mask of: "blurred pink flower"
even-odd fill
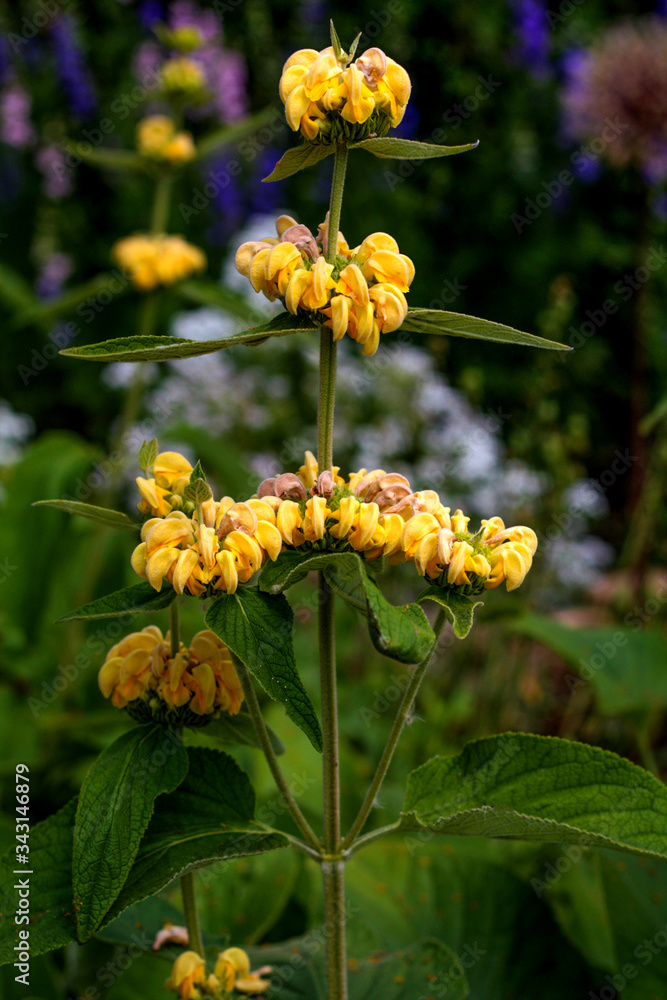
[[[36,138],[35,130],[30,120],[31,104],[31,98],[27,91],[17,83],[13,83],[0,93],[0,137],[1,141],[20,149],[32,146]]]

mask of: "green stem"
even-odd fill
[[[178,654],[180,647],[179,624],[179,618],[178,601],[174,600],[170,606],[170,633],[171,655],[172,658]]]
[[[180,881],[184,911],[189,940],[189,947],[204,958],[204,951],[195,894],[194,873],[189,872],[181,876]]]
[[[344,875],[345,861],[341,848],[340,823],[340,769],[334,617],[335,612],[334,595],[320,570],[319,575],[319,648],[323,740],[324,814],[324,847],[326,856],[322,862],[325,911],[327,983],[329,1000],[347,1000],[347,980]]]
[[[322,861],[325,913],[327,985],[327,1000],[348,1000],[347,984],[344,875],[345,859],[341,851],[340,810],[339,742],[334,623],[334,597],[321,571],[318,575],[319,618],[319,648],[323,735],[324,817],[324,841],[326,857]],[[320,472],[333,469],[333,436],[336,370],[336,344],[333,339],[333,331],[322,325],[320,335],[320,376],[318,418],[318,468]],[[348,152],[346,144],[336,146],[328,221],[328,233],[325,254],[327,263],[335,264]]]
[[[235,657],[234,662],[242,686],[247,707],[260,745],[274,780],[291,815],[296,825],[304,837],[307,844],[314,848],[319,857],[321,853],[321,844],[299,807],[283,775],[272,745],[249,674],[244,664]]]
[[[333,464],[333,431],[337,350],[332,330],[322,325],[320,335],[320,381],[318,415],[318,467],[320,472],[331,469]],[[334,170],[330,200],[327,245],[325,254],[327,263],[334,264],[336,256],[348,152],[347,145],[337,145],[335,153]]]
[[[445,610],[441,608],[434,625],[434,641],[426,656],[414,669],[410,682],[404,693],[387,743],[373,779],[359,813],[343,843],[344,849],[349,849],[354,843],[364,826],[374,806],[378,794],[388,771],[404,727],[411,712],[414,701],[424,676],[437,646],[440,635],[447,619]]]
[[[168,174],[163,174],[156,181],[153,204],[150,223],[150,231],[153,235],[164,233],[168,226],[170,207],[172,177]]]

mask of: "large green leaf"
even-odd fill
[[[103,925],[114,920],[128,907],[158,892],[184,871],[287,846],[289,842],[282,834],[254,821],[255,799],[248,777],[230,756],[221,751],[194,748],[188,751],[189,769],[185,780],[175,792],[160,796],[136,858],[121,893],[103,920]],[[75,799],[56,815],[34,826],[30,831],[31,863],[31,907],[30,944],[34,955],[58,948],[76,939],[75,911],[72,886],[73,832],[76,803]],[[13,847],[0,861],[0,912],[4,918],[0,923],[0,964],[13,962],[17,930],[12,921],[17,902],[15,886],[16,851]],[[210,869],[210,876],[215,880],[220,869],[216,866]],[[209,873],[202,873],[201,879],[206,880]]]
[[[527,880],[510,870],[512,857],[519,849],[527,861],[545,850],[542,846],[513,844],[481,838],[435,837],[430,834],[421,838],[396,837],[378,842],[352,859],[346,871],[346,904],[353,917],[348,924],[348,948],[352,954],[358,953],[358,936],[367,935],[370,927],[379,945],[391,953],[406,941],[431,936],[441,940],[459,957],[469,983],[471,1000],[562,1000],[566,997],[588,997],[587,991],[579,992],[587,980],[584,962],[560,932],[547,901],[539,897]],[[316,874],[311,885],[303,888],[311,900],[314,895],[321,913],[321,894]]]
[[[33,506],[51,507],[72,514],[76,514],[114,528],[138,530],[141,526],[134,522],[125,513],[77,501],[55,499],[53,500],[41,500],[33,502]]]
[[[615,987],[625,1000],[650,1000],[667,995],[667,953],[663,945],[667,920],[667,862],[637,857],[620,858],[615,852],[605,851],[585,852],[572,848],[543,860],[531,882],[532,887],[553,907],[556,917],[574,946],[599,970],[595,977],[599,990]]]
[[[566,680],[572,692],[589,682],[595,693],[599,710],[604,715],[612,715],[635,711],[650,711],[661,706],[667,706],[667,642],[660,631],[643,629],[639,617],[630,625],[613,628],[596,628],[576,629],[545,617],[527,616],[509,622],[507,627],[516,632],[529,636],[564,658],[574,669]]]
[[[86,775],[79,798],[74,835],[73,864],[73,883],[79,941],[84,942],[92,936],[121,890],[133,863],[152,814],[156,798],[164,793],[173,792],[184,779],[188,768],[188,757],[181,740],[170,728],[149,724],[136,727],[123,735],[101,753]]]
[[[348,965],[349,1000],[427,1000],[445,995],[452,1000],[464,1000],[468,993],[464,972],[455,955],[441,942],[425,939],[394,954],[376,953],[360,959],[351,959]],[[324,948],[320,944],[323,932],[317,931],[302,939],[275,946],[264,947],[260,950],[248,949],[254,964],[270,964],[274,970],[269,977],[272,984],[266,995],[268,1000],[326,1000]]]
[[[30,948],[33,956],[64,946],[76,939],[74,908],[72,900],[72,835],[76,806],[76,799],[45,821],[34,825],[30,831],[30,876],[15,875],[17,867],[15,845],[0,859],[0,965],[15,961],[14,945],[19,941],[18,932],[21,927],[28,927],[30,934]],[[18,891],[15,887],[20,879],[29,879],[31,924],[15,926],[14,917],[18,903]]]
[[[380,158],[417,160],[444,157],[461,153],[474,149],[478,146],[479,141],[467,144],[455,146],[446,146],[391,137],[373,137],[351,144],[349,149],[363,149]]]
[[[387,602],[375,580],[371,578],[361,557],[354,552],[305,553],[290,551],[281,554],[276,562],[267,566],[262,573],[259,585],[262,590],[274,594],[280,593],[308,575],[311,571],[322,570],[329,585],[352,606],[367,617],[371,639],[379,652],[400,662],[413,663],[421,661],[428,653],[434,643],[434,634],[422,609],[416,603],[397,607]]]
[[[164,361],[200,356],[216,352],[240,345],[250,346],[261,343],[271,337],[303,332],[313,332],[318,328],[307,320],[284,313],[269,322],[241,333],[220,339],[197,341],[171,336],[132,336],[66,349],[59,353],[63,355],[91,361],[108,362],[128,362]]]
[[[433,335],[446,335],[555,350],[566,351],[570,349],[567,345],[548,340],[534,335],[518,331],[508,326],[487,320],[447,311],[416,308],[410,308],[401,329],[408,332]]]
[[[335,152],[335,147],[331,145],[305,143],[288,150],[276,164],[273,170],[267,177],[263,178],[263,182],[270,182],[284,179],[310,166],[314,165]]]
[[[293,646],[293,612],[283,595],[270,596],[251,587],[241,587],[233,594],[225,594],[211,603],[205,615],[206,624],[218,636],[257,679],[269,696],[284,705],[288,715],[307,736],[318,752],[322,750],[322,737],[320,725],[315,709],[304,687],[296,667]]]
[[[143,582],[120,590],[90,602],[63,617],[58,621],[97,619],[157,612],[166,608],[176,599],[176,594],[171,586],[163,584],[162,590],[158,592],[147,582]]]
[[[151,821],[125,885],[108,915],[109,919],[117,917],[127,906],[157,892],[183,872],[207,866],[213,862],[246,856],[288,846],[288,841],[282,834],[254,820],[255,808],[255,795],[247,775],[226,752],[202,748],[192,748],[188,750],[189,767],[186,779],[174,793],[159,798]],[[201,879],[216,878],[216,869],[212,868],[210,873],[202,873]]]
[[[639,854],[667,856],[667,788],[646,771],[611,752],[583,744],[555,738],[513,733],[474,741],[455,757],[435,757],[410,774],[402,816],[397,828],[406,831],[430,830],[435,832],[600,846]]]
[[[469,598],[462,595],[453,590],[439,587],[431,586],[425,591],[421,593],[417,599],[419,603],[429,600],[436,603],[443,608],[457,638],[462,639],[466,637],[473,626],[475,608],[483,606],[483,601],[473,601]]]

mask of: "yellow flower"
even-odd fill
[[[206,91],[206,78],[202,69],[196,62],[185,57],[176,57],[165,62],[162,66],[160,72],[160,83],[162,91],[169,96],[197,98],[203,96]]]
[[[234,947],[227,949],[219,954],[214,971],[214,975],[220,982],[223,988],[229,992],[233,990],[247,995],[260,994],[270,986],[270,982],[261,978],[262,975],[271,971],[271,967],[265,967],[255,972],[251,972],[249,959],[246,953],[242,949]]]
[[[372,133],[382,135],[401,121],[410,95],[410,80],[406,71],[377,48],[369,49],[352,64],[343,53],[338,61],[332,47],[319,51],[305,48],[293,54],[284,65],[279,88],[289,127],[294,131],[300,130],[308,141],[336,142],[367,137]]]
[[[174,963],[171,975],[164,983],[167,989],[176,993],[183,1000],[199,1000],[201,993],[197,987],[206,984],[205,960],[192,950],[181,953]]]
[[[318,237],[289,217],[281,217],[277,222],[278,239],[269,237],[243,244],[236,253],[236,268],[248,278],[255,291],[261,292],[272,301],[280,299],[291,314],[307,311],[316,323],[330,326],[336,341],[348,334],[362,345],[364,354],[373,355],[377,349],[381,333],[397,330],[406,318],[408,306],[405,296],[414,277],[414,265],[407,256],[399,253],[396,241],[389,234],[373,233],[356,249],[351,249],[339,233],[337,263],[327,264],[324,253],[328,234],[328,221],[318,227]]]
[[[150,626],[140,632],[130,634],[110,650],[99,674],[99,685],[104,697],[112,697],[112,704],[119,708],[129,707],[135,713],[144,706],[145,714],[162,714],[161,703],[172,711],[185,708],[199,717],[225,712],[234,716],[240,710],[243,694],[230,651],[215,634],[207,630],[197,633],[188,648],[181,643],[178,653],[172,656],[169,632],[164,638],[158,627]]]
[[[142,119],[137,126],[136,133],[138,149],[142,156],[161,161],[168,161],[175,164],[187,162],[195,156],[195,148],[191,133],[184,131],[176,132],[175,125],[172,119],[165,115],[153,115]]]
[[[170,285],[206,267],[206,259],[204,253],[198,248],[188,243],[179,236],[137,234],[117,241],[112,250],[113,259],[124,269],[128,271],[131,280],[139,291],[149,291],[161,285]]]
[[[137,477],[136,482],[141,498],[137,507],[142,514],[149,514],[153,517],[166,517],[173,509],[182,507],[182,493],[188,482],[193,469],[189,461],[178,452],[163,452],[157,456],[152,466],[148,471],[150,478]]]

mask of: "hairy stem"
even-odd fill
[[[327,990],[328,1000],[347,1000],[347,981],[344,877],[345,860],[341,851],[340,816],[339,742],[334,621],[334,597],[321,571],[318,575],[320,673],[324,753],[323,758],[324,800],[324,833],[325,857],[322,862],[322,871],[325,907]],[[320,472],[333,469],[333,438],[336,368],[336,348],[332,330],[322,325],[320,335],[320,379],[318,417],[318,468]],[[348,153],[347,146],[341,144],[336,147],[328,221],[328,233],[325,254],[327,263],[335,264]]]
[[[314,848],[319,857],[321,853],[321,844],[299,807],[297,802],[289,788],[282,772],[273,748],[249,674],[244,664],[234,656],[234,663],[242,686],[247,707],[261,748],[263,752],[272,775],[295,824],[304,837],[307,844]]]
[[[323,760],[324,794],[324,848],[326,856],[322,863],[325,911],[327,982],[329,1000],[347,1000],[344,874],[345,862],[341,849],[340,822],[340,770],[335,643],[334,596],[321,570],[319,576],[319,643],[322,720],[324,753]]]
[[[445,610],[441,608],[434,626],[434,640],[428,653],[414,669],[410,682],[404,693],[387,743],[373,779],[359,813],[343,843],[344,849],[349,849],[361,832],[372,810],[378,794],[388,771],[401,735],[411,711],[417,693],[437,645],[441,633],[447,619]]]
[[[194,873],[189,872],[181,876],[180,880],[183,905],[190,948],[203,957],[204,951],[195,894]]]
[[[180,646],[179,619],[178,601],[174,600],[170,606],[170,635],[171,657],[173,658],[178,654]]]
[[[318,414],[318,466],[320,472],[331,469],[333,464],[333,431],[337,351],[332,330],[322,325],[320,335],[320,380]],[[328,236],[325,254],[327,263],[335,263],[348,152],[346,145],[338,145],[336,149],[329,212]]]

